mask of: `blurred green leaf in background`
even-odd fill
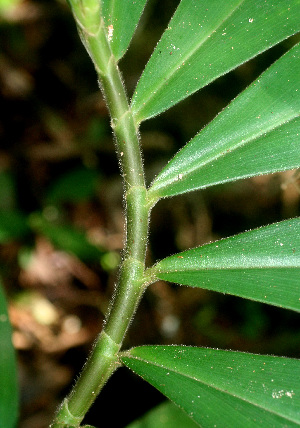
[[[0,283],[0,425],[4,428],[15,428],[17,425],[17,421],[19,410],[19,388],[17,378],[17,373],[15,349],[12,344],[12,329],[9,321],[5,297],[1,282]]]

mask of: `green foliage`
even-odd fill
[[[102,13],[106,26],[108,38],[110,42],[112,52],[118,61],[125,53],[130,43],[147,0],[125,1],[102,0]]]
[[[12,344],[11,337],[12,332],[8,316],[4,292],[0,282],[0,360],[0,389],[1,393],[0,400],[0,425],[6,428],[15,428],[18,416],[18,392],[16,368],[16,361],[15,352]]]
[[[133,424],[129,428],[185,426],[237,426],[249,427],[264,426],[300,426],[299,386],[300,362],[289,358],[242,353],[234,351],[176,346],[142,346],[120,353],[126,332],[146,287],[158,279],[225,293],[299,312],[300,218],[282,221],[167,257],[146,270],[145,262],[151,209],[160,199],[236,180],[300,167],[299,134],[300,117],[299,74],[300,45],[296,44],[257,79],[209,124],[181,149],[159,173],[148,188],[145,184],[139,130],[140,123],[165,111],[221,76],[296,33],[300,30],[300,0],[279,1],[233,0],[222,2],[215,0],[181,0],[142,74],[129,105],[118,62],[127,51],[147,0],[69,0],[81,39],[95,66],[100,85],[109,107],[118,156],[123,177],[127,237],[116,291],[103,329],[83,370],[70,395],[65,399],[52,426],[57,428],[78,426],[96,397],[111,375],[122,363],[153,385],[178,406],[164,405]],[[83,260],[102,261],[103,265],[115,264],[103,251],[90,243],[84,234],[67,225],[56,224],[37,212],[28,216],[10,212],[14,209],[12,180],[4,174],[0,178],[8,183],[1,213],[0,242],[23,238],[29,231],[44,235],[56,246],[72,253]],[[80,168],[62,176],[52,184],[45,199],[47,203],[59,207],[65,202],[76,202],[93,196],[98,178],[96,171]],[[1,346],[5,346],[0,375],[0,384],[8,386],[0,400],[0,406],[7,418],[7,426],[13,426],[16,417],[17,399],[14,371],[15,367],[3,294],[0,301],[4,322],[0,327]],[[13,411],[6,412],[11,399]],[[188,419],[178,408],[187,413]]]
[[[13,7],[21,1],[19,0],[0,0],[0,16],[10,12]]]
[[[91,198],[95,195],[95,192],[98,181],[98,174],[96,170],[88,169],[81,167],[79,167],[67,173],[52,183],[46,196],[46,203],[51,204],[58,205],[64,202],[70,202],[72,203],[87,200]]]
[[[0,209],[5,211],[7,210],[11,210],[15,208],[15,202],[16,196],[15,181],[10,171],[6,170],[2,170],[1,172],[0,170],[0,186],[1,190],[0,203]]]
[[[0,244],[6,244],[13,241],[19,242],[22,246],[18,257],[24,261],[24,254],[28,254],[28,248],[26,244],[31,243],[33,235],[43,235],[52,243],[54,247],[71,254],[86,262],[99,262],[104,270],[110,270],[115,269],[119,259],[118,255],[105,249],[91,243],[87,237],[85,232],[76,228],[67,222],[61,220],[60,211],[64,204],[68,203],[72,204],[93,199],[96,194],[100,179],[99,173],[94,169],[90,169],[80,166],[65,173],[58,178],[53,180],[44,198],[45,207],[43,213],[39,212],[25,213],[18,209],[17,210],[18,200],[16,184],[10,171],[0,171],[0,185],[1,189],[0,200]]]
[[[100,23],[96,33],[91,17],[82,18],[82,10],[76,11],[78,5],[75,0],[71,3],[85,45],[93,60],[111,112],[119,157],[124,177],[125,198],[127,206],[127,244],[119,282],[119,289],[104,331],[108,335],[99,340],[98,345],[105,347],[104,338],[119,344],[126,331],[119,324],[120,317],[129,321],[140,298],[139,290],[149,283],[161,279],[195,287],[201,287],[299,311],[299,291],[300,249],[299,218],[271,225],[165,258],[143,273],[140,269],[145,257],[147,233],[144,225],[148,218],[151,208],[159,199],[247,177],[300,167],[299,134],[300,99],[298,66],[300,57],[299,45],[295,46],[267,70],[180,151],[157,176],[147,191],[140,177],[142,169],[137,137],[138,127],[141,122],[164,111],[227,72],[300,30],[300,1],[257,2],[253,0],[211,1],[182,0],[149,61],[135,89],[131,105],[127,107],[117,68],[112,66],[126,51],[145,2],[102,1],[102,10],[105,26]],[[238,419],[240,426],[299,426],[299,403],[294,399],[300,392],[295,380],[300,373],[300,361],[283,358],[209,349],[174,346],[136,348],[120,355],[122,362],[153,385],[185,411],[200,426],[235,426]],[[82,397],[83,390],[79,381],[69,401],[69,411],[75,419],[78,405],[74,396]],[[160,410],[132,426],[159,425]]]
[[[300,76],[298,72],[300,56],[300,45],[298,44],[274,64],[248,88],[240,95],[205,128],[190,141],[169,163],[158,175],[151,186],[149,192],[160,197],[171,196],[213,185],[256,175],[296,168],[300,163],[300,153],[299,149],[300,137],[299,131],[300,121],[300,98],[297,91],[300,85]],[[231,131],[234,123],[234,132]]]
[[[209,244],[174,255],[159,262],[154,269],[158,278],[182,284],[231,294],[291,309],[300,312],[299,288],[300,266],[299,252],[300,242],[300,217],[247,232],[239,235]]]
[[[181,411],[178,407],[174,405],[170,402],[165,402],[152,410],[145,415],[140,419],[135,421],[126,427],[129,428],[157,428],[158,426],[161,428],[173,428],[177,426],[188,428],[196,428],[198,425],[191,419]]]
[[[80,231],[69,225],[54,224],[38,213],[33,213],[30,217],[29,221],[32,229],[48,238],[53,245],[58,248],[75,255],[82,260],[100,261],[100,256],[103,254],[103,250],[92,244],[88,240],[84,232]]]
[[[275,2],[267,1],[258,3],[254,0],[234,0],[223,2],[216,0],[205,1],[189,0],[182,0],[154,52],[142,75],[136,88],[132,102],[132,107],[137,123],[164,111],[227,72],[291,35],[299,31],[299,3],[295,1],[288,2],[281,0]]]
[[[15,210],[11,210],[7,211],[0,211],[0,243],[5,243],[17,239],[22,239],[30,233],[30,230],[27,224],[27,217],[22,213]]]
[[[146,346],[132,349],[122,356],[122,361],[130,368],[152,384],[178,405],[193,419],[201,426],[238,426],[248,427],[267,426],[299,426],[299,420],[300,402],[296,398],[300,392],[300,385],[294,381],[300,376],[300,368],[299,361],[280,357],[257,355],[230,351],[178,346]]]

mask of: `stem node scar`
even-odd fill
[[[149,213],[146,202],[147,191],[145,186],[143,165],[138,133],[133,118],[127,99],[121,75],[109,44],[113,39],[114,27],[110,24],[107,29],[104,25],[100,25],[97,37],[92,36],[89,29],[83,28],[80,20],[80,27],[84,44],[94,63],[98,74],[100,86],[110,111],[112,129],[114,133],[122,172],[126,205],[126,242],[123,261],[121,265],[119,278],[110,311],[107,316],[105,324],[83,369],[70,395],[66,399],[58,413],[56,421],[62,422],[66,421],[72,425],[79,424],[107,380],[120,364],[118,354],[126,332],[145,289],[145,279],[144,275]],[[55,428],[62,425],[52,425]]]

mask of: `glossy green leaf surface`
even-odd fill
[[[5,295],[4,294],[1,283],[0,284],[0,392],[0,426],[7,428],[14,428],[16,425],[18,414],[18,392],[16,370],[16,363],[15,352],[11,341],[12,331],[9,320],[7,311]]]
[[[180,409],[172,403],[168,401],[156,407],[147,413],[141,418],[128,425],[127,428],[172,428],[176,427],[189,428],[196,428],[199,426]]]
[[[298,44],[276,62],[239,96],[181,150],[175,156],[159,174],[154,181],[149,192],[157,197],[171,196],[221,183],[252,176],[300,167],[300,75],[299,71],[300,57],[300,45]]]
[[[254,0],[230,0],[222,2],[218,0],[182,0],[147,65],[135,90],[132,102],[133,112],[138,122],[159,114],[227,72],[300,30],[300,5],[299,0],[258,1]]]
[[[182,252],[166,258],[159,262],[154,269],[157,277],[161,279],[182,284],[230,294],[294,310],[300,312],[300,218],[295,218],[247,232],[193,249]]]
[[[113,53],[118,61],[123,55],[124,55],[130,43],[144,8],[147,0],[102,0],[102,13],[107,29],[108,37]]]
[[[123,363],[159,390],[180,407],[202,427],[233,427],[238,426],[247,428],[260,426],[269,427],[295,427],[300,425],[300,385],[298,381],[300,374],[300,360],[211,349],[179,346],[145,346],[134,348],[126,353],[122,358]]]

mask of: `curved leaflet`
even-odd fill
[[[172,196],[213,185],[256,175],[296,168],[300,166],[300,135],[299,131],[300,121],[300,75],[299,71],[300,55],[300,45],[298,44],[276,62],[226,108],[208,125],[178,152],[175,156],[157,176],[149,190],[149,197],[155,200],[161,197]],[[234,132],[231,131],[234,123]]]
[[[300,269],[300,217],[270,225],[179,253],[161,260],[154,268],[155,275],[160,279],[185,285],[202,288],[238,296],[294,310],[300,312],[300,291],[299,287]]]
[[[107,29],[107,34],[113,54],[118,61],[125,53],[130,43],[144,8],[147,0],[102,0],[102,13]]]
[[[229,0],[222,2],[218,0],[182,0],[144,70],[133,96],[132,103],[132,109],[137,123],[161,113],[217,78],[300,30],[300,5],[299,0],[256,1],[252,0]]]
[[[300,422],[300,402],[297,398],[300,393],[300,387],[297,381],[300,375],[300,361],[294,359],[213,349],[179,346],[144,346],[131,349],[122,355],[122,360],[124,364],[151,384],[184,410],[190,417],[202,427],[236,427],[255,428],[259,426],[280,427],[298,427]]]

